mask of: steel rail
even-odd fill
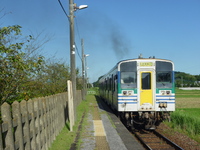
[[[148,150],[152,150],[150,146],[149,148],[149,146],[138,134],[134,133],[135,136],[140,142],[144,147],[145,148]]]
[[[153,133],[166,141],[166,142],[177,150],[185,150],[183,148],[178,145],[167,138],[165,136],[154,130]]]
[[[148,133],[144,133],[148,135],[149,133],[149,135],[152,134],[157,137],[159,137],[157,138],[163,141],[164,144],[164,142],[169,146],[172,148],[173,146],[173,149],[178,150],[183,150],[183,148],[178,145],[167,138],[161,134],[154,130]],[[140,133],[136,132],[133,132],[133,133],[135,136],[140,142],[144,147],[145,149],[150,150],[157,149],[157,148],[152,148],[151,144],[155,143],[159,143],[160,142],[152,141],[153,142],[149,141],[145,141],[145,139],[150,138],[154,138],[149,136],[148,137],[144,136],[146,137],[142,137],[141,138]],[[161,145],[157,145],[158,148],[159,149],[162,148],[163,145],[165,147],[166,145],[162,144]]]

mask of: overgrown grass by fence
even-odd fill
[[[56,137],[66,124],[66,122],[68,119],[68,98],[67,93],[63,93],[55,95],[41,98],[39,98],[27,101],[18,102],[16,101],[11,105],[4,103],[1,107],[2,123],[0,126],[0,149],[24,149],[43,150],[47,150],[55,139]],[[76,99],[74,104],[74,108],[76,108],[82,99],[81,91],[77,91]]]
[[[70,132],[69,128],[67,126],[63,128],[63,129],[60,134],[56,137],[56,139],[53,143],[49,150],[66,150],[73,149],[74,147],[74,146],[78,149],[80,149],[80,144],[81,142],[79,138],[78,143],[76,140],[78,134],[82,134],[82,130],[80,130],[80,124],[80,122],[82,127],[85,127],[87,123],[86,123],[87,118],[86,116],[91,109],[91,105],[95,99],[94,95],[87,95],[85,100],[81,102],[77,108],[77,117],[76,122],[73,129],[73,132]],[[84,114],[86,114],[84,118],[84,120],[83,117],[83,113]],[[82,118],[83,120],[82,124],[81,122]],[[87,136],[89,135],[84,135]],[[76,143],[74,143],[75,141]]]

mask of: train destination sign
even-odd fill
[[[140,66],[143,67],[147,67],[154,66],[154,63],[152,62],[140,62]]]

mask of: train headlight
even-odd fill
[[[123,91],[123,95],[127,95],[127,91]]]
[[[122,91],[123,95],[129,96],[134,94],[134,91],[132,90],[124,90]]]
[[[161,93],[159,94],[164,95],[170,95],[171,94],[171,90],[163,90],[159,92]]]
[[[161,94],[164,95],[165,95],[165,91],[161,91]]]
[[[166,91],[167,96],[168,95],[171,94],[171,91]]]
[[[128,93],[128,95],[132,95],[132,91],[127,91]]]

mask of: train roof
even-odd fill
[[[172,61],[167,59],[163,59],[152,57],[148,58],[138,58],[128,59],[122,60],[117,63],[117,65],[122,62],[134,61],[143,60],[151,60],[164,61],[172,62]]]
[[[166,59],[155,58],[155,57],[144,58],[140,56],[137,58],[127,59],[119,61],[111,70],[106,73],[107,74],[102,75],[101,79],[115,69],[119,64],[123,62],[136,61],[141,60],[139,61],[143,60],[147,61],[148,60],[163,61],[174,63],[170,60]]]

